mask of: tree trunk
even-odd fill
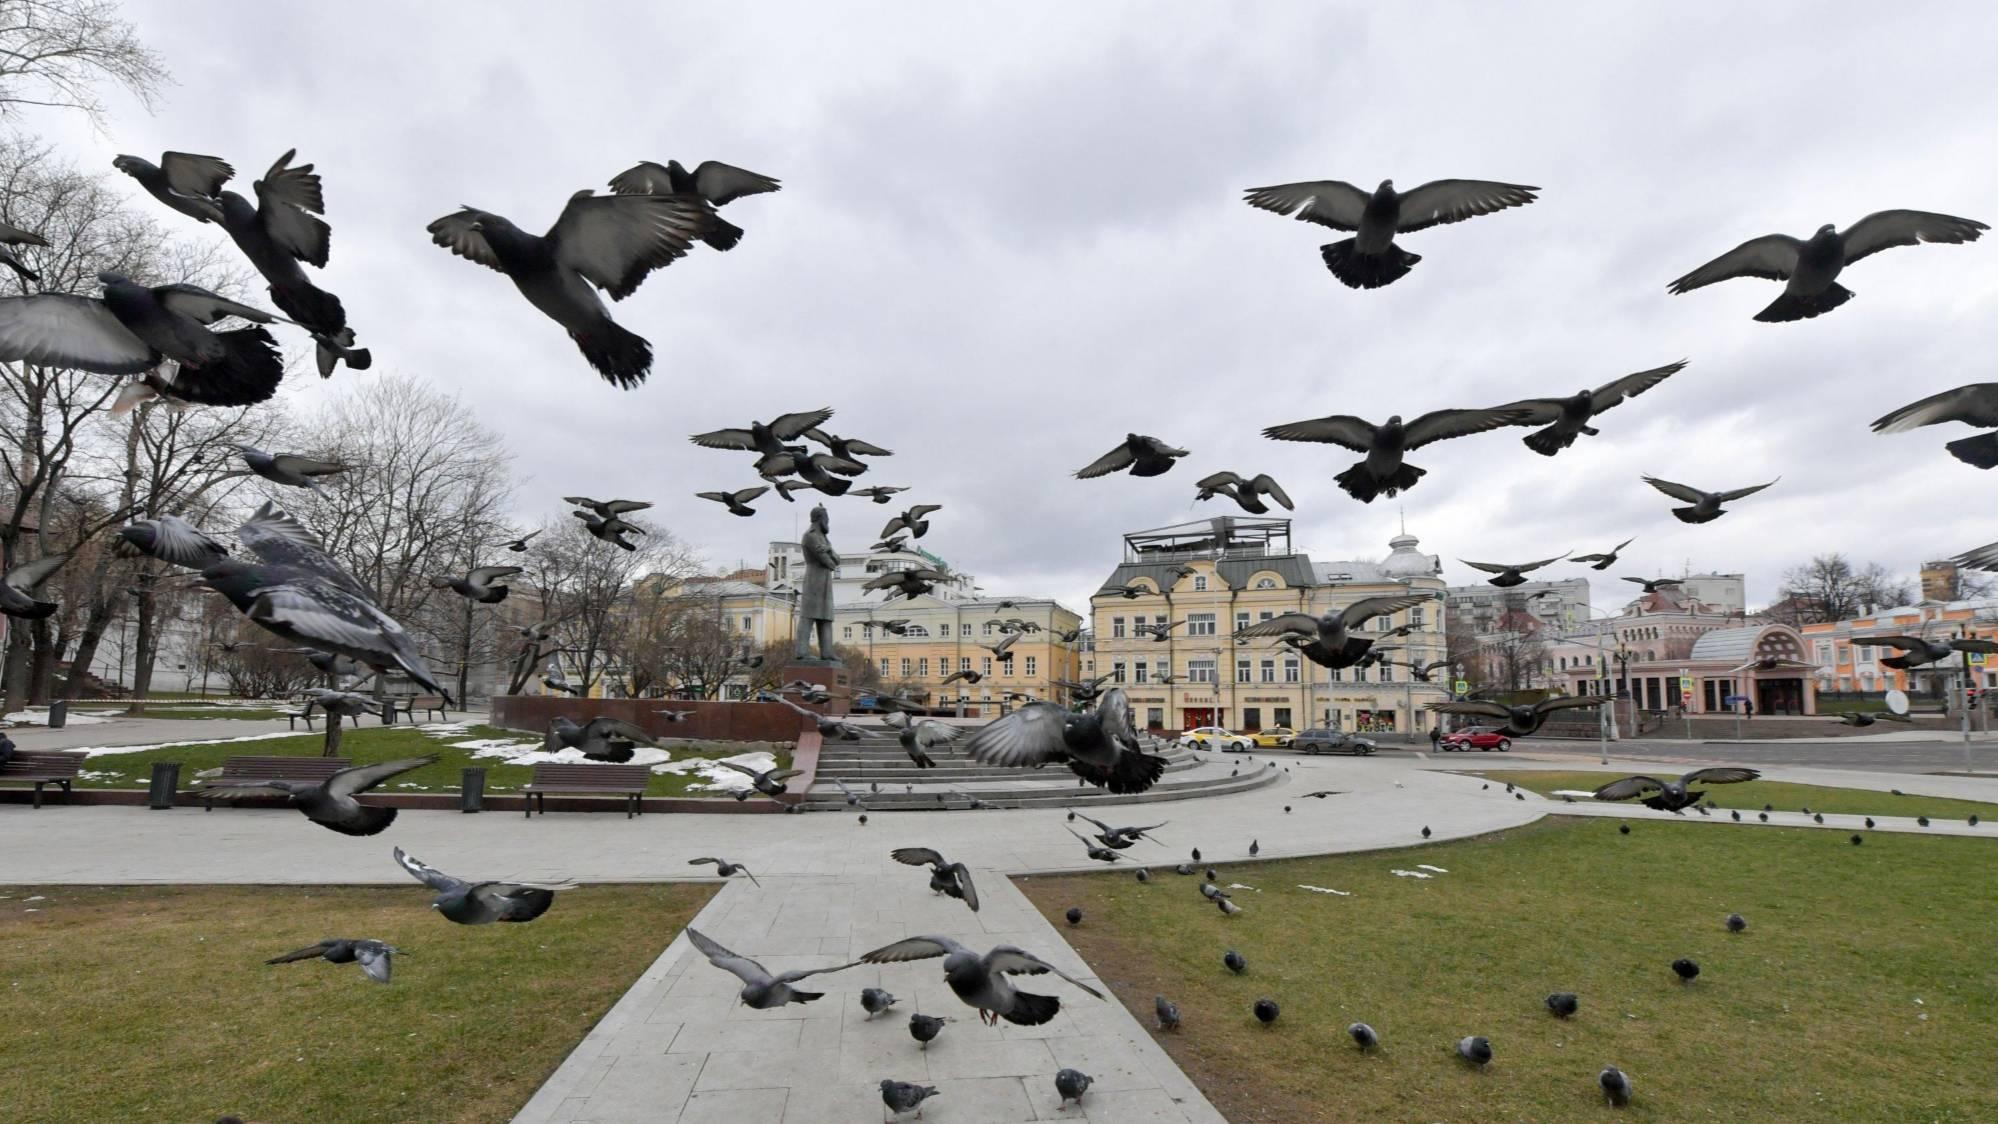
[[[55,668],[59,660],[59,652],[48,619],[33,621],[31,629],[32,645],[28,690],[30,705],[46,705],[50,698]]]
[[[457,679],[457,698],[460,706],[468,705],[469,665],[473,646],[472,637],[475,621],[473,610],[474,603],[468,597],[464,602],[464,609],[459,650],[459,671]]]
[[[27,640],[21,629],[10,623],[5,654],[4,669],[0,669],[0,681],[4,682],[4,705],[0,705],[0,712],[16,713],[26,705],[27,699],[29,652]]]
[[[325,715],[328,722],[325,735],[322,757],[334,757],[338,755],[342,736],[342,727],[346,719],[338,715],[329,712]]]
[[[156,600],[151,587],[152,576],[142,572],[138,578],[135,605],[137,622],[133,664],[132,691],[133,702],[129,713],[139,715],[145,712],[146,701],[150,691],[154,659],[157,653],[157,638],[153,635],[156,612]]]

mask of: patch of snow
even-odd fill
[[[1432,865],[1426,864],[1418,864],[1417,869],[1428,871],[1435,873],[1448,873],[1447,869]]]
[[[1561,789],[1552,791],[1551,795],[1556,796],[1587,797],[1593,797],[1594,793],[1592,790],[1574,790]]]
[[[30,902],[35,901],[46,900],[46,895],[32,895],[21,900]]]
[[[1247,890],[1260,892],[1257,888],[1249,885],[1238,883],[1231,883],[1226,888],[1232,890]]]
[[[1417,879],[1429,879],[1433,877],[1432,875],[1418,871],[1414,871],[1398,869],[1394,869],[1391,873],[1396,876],[1416,878]]]
[[[88,781],[99,781],[124,779],[126,774],[116,771],[80,770],[77,778]]]
[[[21,711],[0,716],[0,722],[19,725],[47,726],[49,713],[47,708],[32,707]],[[114,721],[119,715],[115,712],[99,712],[95,713],[72,710],[67,718],[67,725],[103,724]]]
[[[766,771],[776,767],[775,755],[765,751],[754,751],[716,760],[697,758],[689,758],[667,764],[653,765],[652,772],[659,774],[683,774],[691,771],[701,776],[707,783],[689,785],[690,790],[702,790],[732,793],[753,788],[751,778],[734,770],[722,767],[721,762],[726,761],[759,771]]]
[[[1343,896],[1352,896],[1350,892],[1329,888],[1306,884],[1298,884],[1298,888],[1313,892]]]
[[[452,743],[454,747],[467,749],[472,757],[480,759],[496,759],[511,765],[529,765],[538,763],[605,764],[609,762],[594,762],[577,749],[567,748],[552,752],[543,748],[544,743],[538,739],[520,740],[491,739],[484,741],[469,741]],[[641,746],[632,746],[633,757],[625,764],[656,765],[670,761],[670,754],[663,749]]]
[[[454,722],[432,723],[416,726],[417,730],[430,736],[440,738],[460,734],[469,733],[474,723],[467,721]]]
[[[300,736],[287,732],[268,732],[258,734],[216,739],[181,741],[136,745],[89,747],[68,750],[68,752],[80,752],[90,757],[147,752],[171,747],[201,745],[231,744]]]

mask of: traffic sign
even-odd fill
[[[1982,666],[1986,664],[1987,657],[1987,653],[1981,652],[1971,652],[1966,653],[1969,664],[1973,666]]]
[[[1469,683],[1465,680],[1460,679],[1455,681],[1454,685],[1455,693],[1460,695],[1467,694],[1469,690]]]
[[[1690,693],[1693,689],[1693,679],[1689,676],[1681,676],[1679,682],[1680,689],[1682,693]]]
[[[1749,701],[1749,697],[1745,695],[1736,694],[1724,696],[1723,705],[1732,706]]]

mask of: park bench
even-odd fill
[[[415,723],[415,714],[422,711],[427,717],[433,713],[438,715],[439,721],[449,721],[444,696],[426,695],[401,698],[390,698],[384,702],[384,719],[386,724],[393,724],[398,713],[409,719],[411,723]]]
[[[641,765],[539,763],[534,765],[531,780],[521,790],[527,797],[526,815],[531,816],[537,806],[545,815],[545,795],[550,792],[561,794],[608,794],[624,796],[627,819],[642,812],[641,800],[651,776],[649,767]]]
[[[206,780],[205,787],[223,787],[233,783],[250,783],[277,780],[314,784],[322,783],[335,773],[349,767],[351,762],[345,758],[269,756],[239,756],[226,759],[218,776]],[[206,810],[213,811],[213,802],[208,802]]]
[[[88,757],[84,753],[15,750],[0,766],[0,781],[34,785],[33,806],[38,809],[41,805],[44,786],[50,784],[60,785],[67,803],[73,783]]]

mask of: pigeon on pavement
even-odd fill
[[[204,787],[198,794],[205,801],[261,796],[284,797],[288,805],[298,810],[310,820],[339,833],[354,836],[375,835],[386,829],[397,817],[397,809],[360,804],[355,797],[394,777],[434,763],[438,758],[432,755],[345,768],[319,783],[279,780],[216,783]],[[337,713],[329,721],[340,721]]]
[[[1641,394],[1685,367],[1688,361],[1682,360],[1668,365],[1623,376],[1592,390],[1584,388],[1572,397],[1520,400],[1501,408],[1525,411],[1527,416],[1516,424],[1546,426],[1521,440],[1536,453],[1550,457],[1573,444],[1578,435],[1598,436],[1598,431],[1589,424],[1592,419],[1627,399]]]
[[[929,885],[932,891],[963,901],[975,913],[979,908],[979,900],[968,868],[962,862],[948,862],[940,852],[927,847],[903,847],[891,851],[890,856],[896,862],[913,866],[929,866],[931,870]]]
[[[810,976],[844,970],[856,964],[850,963],[812,969],[788,971],[773,976],[757,961],[735,954],[695,929],[687,928],[685,932],[690,942],[715,966],[740,978],[744,983],[739,992],[740,1003],[753,1009],[764,1010],[781,1007],[793,1002],[805,1003],[821,998],[824,993],[795,990],[790,985]]]
[[[1540,188],[1494,181],[1445,179],[1428,182],[1406,192],[1397,192],[1391,180],[1383,180],[1371,194],[1345,181],[1309,181],[1247,189],[1244,201],[1257,208],[1342,231],[1353,231],[1355,236],[1320,246],[1322,260],[1336,278],[1352,289],[1372,289],[1388,285],[1406,275],[1423,258],[1396,245],[1396,236],[1533,203]]]
[[[1644,476],[1643,480],[1660,492],[1672,498],[1682,501],[1692,506],[1672,509],[1672,514],[1682,522],[1694,524],[1710,522],[1725,513],[1724,504],[1750,496],[1780,481],[1781,477],[1764,484],[1728,491],[1712,493],[1651,476]]]
[[[918,1042],[919,1049],[926,1050],[929,1043],[940,1034],[945,1024],[953,1020],[947,1017],[930,1016],[917,1013],[910,1016],[909,1031],[912,1038]]]
[[[1153,437],[1130,433],[1122,444],[1073,474],[1079,479],[1090,479],[1129,469],[1132,476],[1147,477],[1162,475],[1172,467],[1176,458],[1189,455],[1187,450],[1174,448]]]
[[[1080,1107],[1085,1093],[1094,1080],[1091,1076],[1072,1068],[1063,1068],[1056,1073],[1054,1080],[1059,1099],[1058,1110],[1064,1110],[1071,1099]]]
[[[867,1013],[866,1020],[870,1021],[875,1015],[888,1010],[899,1000],[884,989],[873,987],[865,987],[860,994],[860,1004]]]
[[[359,963],[367,977],[384,985],[390,982],[393,955],[400,954],[401,950],[375,939],[356,939],[326,938],[315,944],[266,960],[267,965],[319,959],[336,964]]]
[[[714,160],[703,161],[690,173],[677,161],[669,160],[664,166],[651,162],[642,162],[613,178],[608,185],[614,193],[650,195],[694,195],[716,209],[745,196],[782,190],[779,180]],[[719,251],[729,251],[741,240],[743,230],[715,214],[699,237],[704,243]]]
[[[1691,787],[1696,784],[1716,784],[1739,783],[1758,779],[1760,775],[1758,770],[1736,767],[1709,767],[1686,772],[1675,781],[1659,779],[1643,775],[1630,776],[1602,785],[1593,793],[1594,799],[1606,801],[1627,800],[1655,790],[1657,794],[1643,798],[1642,804],[1657,810],[1676,811],[1697,804],[1707,795],[1705,790],[1693,791]]]
[[[271,454],[252,446],[237,443],[236,448],[246,466],[256,475],[282,485],[318,490],[320,486],[316,478],[338,474],[347,471],[347,465],[293,454]]]
[[[557,890],[568,887],[496,881],[467,882],[427,866],[397,847],[393,853],[393,858],[413,876],[439,892],[431,904],[447,919],[464,926],[500,922],[528,923],[551,908]]]
[[[531,305],[564,328],[587,360],[604,379],[627,390],[641,384],[649,373],[653,358],[649,342],[615,323],[595,291],[600,288],[618,301],[633,293],[652,271],[667,266],[687,253],[693,240],[711,231],[717,215],[704,199],[689,193],[598,196],[586,190],[573,194],[546,235],[532,235],[497,214],[466,206],[427,225],[434,242],[457,255],[506,275]]]
[[[1102,994],[1037,957],[1014,946],[1000,945],[981,956],[947,936],[924,935],[909,937],[863,954],[860,963],[881,964],[944,956],[944,973],[947,984],[962,1001],[980,1011],[981,1019],[991,1025],[1002,1019],[1020,1025],[1041,1025],[1053,1018],[1060,1008],[1060,999],[1016,990],[1007,978],[1010,974],[1054,974],[1099,1000]]]
[[[1886,210],[1867,215],[1841,233],[1832,223],[1821,226],[1807,241],[1779,233],[1754,238],[1670,283],[1667,290],[1676,295],[1731,278],[1754,277],[1785,282],[1783,293],[1753,318],[1762,322],[1783,322],[1812,318],[1836,308],[1855,295],[1836,281],[1845,267],[1882,250],[1926,242],[1960,244],[1977,240],[1988,225],[1974,220],[1915,210]]]
[[[1377,426],[1354,415],[1336,415],[1267,427],[1263,436],[1277,440],[1329,443],[1366,455],[1364,460],[1344,470],[1335,479],[1342,488],[1356,499],[1369,503],[1382,494],[1392,497],[1416,484],[1427,470],[1405,463],[1403,455],[1436,441],[1461,437],[1505,426],[1525,424],[1529,412],[1502,407],[1490,409],[1449,409],[1430,412],[1404,424],[1400,414]]]
[[[885,1078],[880,1081],[882,1101],[894,1118],[898,1118],[914,1110],[920,1119],[922,1101],[939,1093],[937,1088],[914,1083],[903,1082]]]
[[[967,742],[966,752],[981,764],[1009,767],[1035,767],[1054,762],[1064,763],[1083,780],[1123,796],[1147,791],[1164,774],[1166,758],[1144,753],[1131,724],[1128,698],[1120,688],[1106,690],[1093,712],[1068,712],[1053,703],[1032,702],[978,729]]]

